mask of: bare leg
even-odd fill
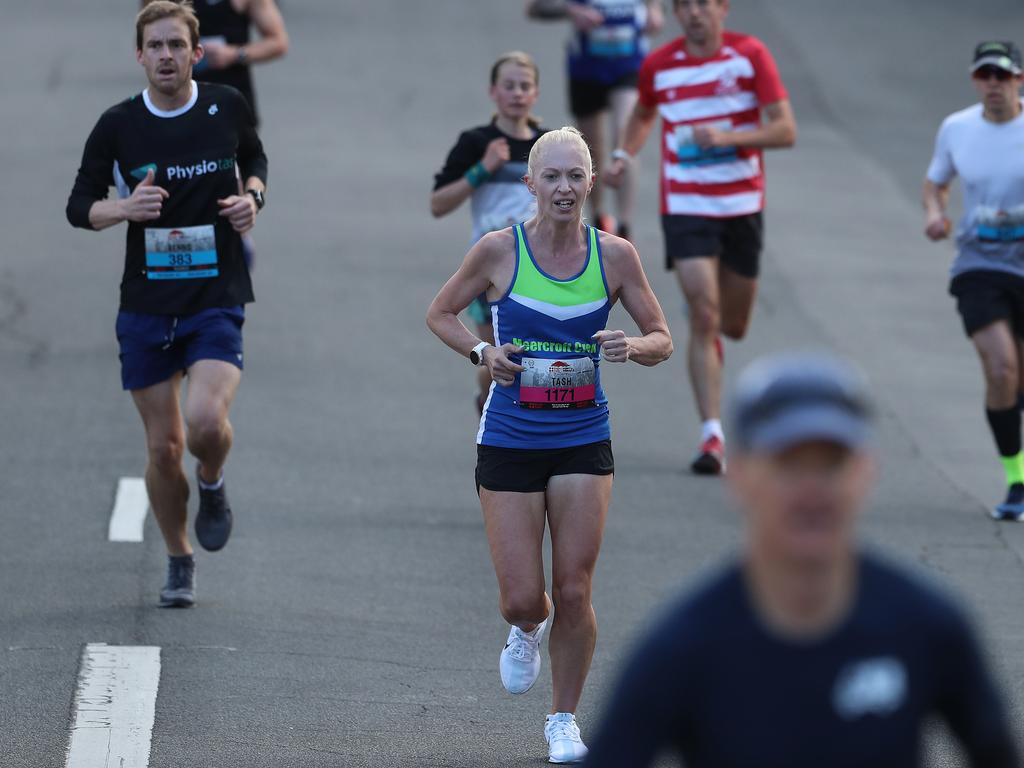
[[[188,483],[182,468],[185,440],[179,403],[182,374],[176,374],[172,379],[131,393],[144,425],[146,436],[148,459],[145,477],[150,504],[170,555],[179,556],[191,554],[192,550],[187,533],[187,503],[189,495]]]
[[[542,547],[545,525],[545,499],[543,493],[496,492],[481,488],[480,495],[486,532],[499,588],[500,611],[505,620],[529,633],[550,614],[550,601],[545,591],[545,582]]]
[[[687,356],[689,374],[698,412],[702,420],[716,419],[720,417],[721,375],[722,364],[716,349],[716,342],[720,328],[720,319],[717,257],[697,257],[675,260],[675,267],[678,279],[688,305],[690,323]]]
[[[1008,321],[999,320],[975,332],[971,338],[978,352],[982,365],[986,383],[985,407],[992,410],[1004,410],[1016,406],[1020,383],[1018,356],[1021,352]]]
[[[217,360],[199,360],[189,368],[189,382],[185,410],[189,452],[199,460],[199,474],[204,483],[214,484],[219,478],[233,441],[233,432],[228,416],[241,376],[241,371],[232,364]]]
[[[589,115],[576,117],[577,126],[584,135],[590,147],[595,171],[599,175],[589,196],[594,227],[600,224],[599,217],[605,213],[603,205],[603,183],[600,175],[599,168],[604,156],[604,133],[603,120],[607,111],[603,110]]]
[[[610,98],[612,117],[612,147],[617,147],[625,131],[626,125],[638,98],[638,91],[634,88],[622,88],[611,91]],[[618,220],[620,226],[631,227],[635,208],[636,192],[637,162],[636,158],[631,162],[626,164],[621,183],[616,192]]]
[[[592,580],[599,552],[612,489],[613,476],[579,475],[562,475],[551,478],[547,492],[548,518],[551,526],[554,621],[550,631],[549,647],[553,685],[552,712],[576,712],[590,666],[596,641],[597,623],[591,602]]]
[[[758,284],[756,278],[751,278],[740,275],[724,265],[719,264],[718,283],[720,295],[721,332],[730,339],[739,340],[745,337],[749,326],[756,297]]]

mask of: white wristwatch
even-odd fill
[[[483,362],[483,351],[486,347],[493,346],[488,342],[482,341],[472,349],[469,355],[469,359],[474,366],[480,366]]]
[[[617,160],[622,159],[620,160],[630,161],[632,157],[625,149],[621,148],[617,148],[611,152],[610,159]]]

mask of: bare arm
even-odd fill
[[[568,18],[576,29],[585,32],[589,32],[604,22],[604,15],[595,8],[578,3],[573,3],[566,0],[528,0],[526,7],[526,13],[529,18],[540,20],[559,20]]]
[[[528,18],[540,20],[555,20],[565,18],[567,14],[566,7],[566,0],[527,0],[526,5],[526,14]]]
[[[925,236],[934,241],[942,240],[950,234],[951,224],[948,218],[947,213],[949,194],[949,183],[940,185],[926,178],[923,187],[922,200],[926,214]]]
[[[471,196],[475,189],[469,182],[467,178],[463,176],[435,190],[431,195],[430,201],[431,213],[436,219],[443,216],[459,207],[465,200]],[[511,159],[511,151],[508,142],[504,137],[498,137],[488,143],[484,155],[479,162],[483,167],[487,174],[493,174]]]
[[[457,271],[440,290],[427,311],[426,322],[431,331],[449,347],[465,357],[482,341],[459,320],[458,314],[493,284],[492,273],[496,270],[502,254],[512,253],[512,236],[507,232],[497,232],[486,235],[472,247]],[[514,384],[515,374],[523,370],[522,366],[512,362],[507,356],[523,351],[510,343],[499,348],[491,346],[484,350],[483,359],[496,383],[503,386]]]
[[[464,176],[432,192],[430,198],[430,206],[431,214],[436,218],[442,217],[455,210],[467,199],[471,196],[474,190]]]
[[[639,153],[643,147],[656,121],[658,109],[637,103],[628,121],[620,147],[633,156]]]
[[[657,109],[653,107],[648,107],[638,102],[635,106],[627,122],[620,147],[616,151],[623,150],[631,157],[635,157],[642,149],[655,123],[657,116]],[[609,165],[604,174],[604,180],[609,186],[616,187],[621,183],[628,159],[616,156]]]
[[[99,231],[121,223],[127,220],[124,210],[123,200],[119,199],[98,200],[90,207],[88,215],[89,223],[94,230]]]
[[[289,44],[289,39],[284,20],[274,0],[250,0],[248,8],[249,16],[260,35],[260,39],[244,46],[247,59],[253,63],[270,61],[282,57],[288,52]]]
[[[648,14],[648,19],[644,31],[647,35],[654,36],[658,35],[663,28],[665,19],[662,0],[647,0]]]
[[[789,100],[784,100],[764,106],[764,124],[756,129],[748,131],[721,131],[703,126],[695,127],[694,137],[701,146],[728,146],[767,149],[792,147],[795,143],[797,131],[795,120]]]
[[[608,331],[603,334],[623,334],[618,338],[625,341],[626,349],[625,359],[632,360],[644,366],[653,366],[667,359],[673,353],[673,344],[665,317],[658,301],[650,286],[636,250],[629,242],[619,238],[613,240],[609,237],[602,244],[606,259],[606,265],[610,267],[612,284],[617,286],[614,293],[640,330],[641,336],[627,337],[620,331]]]
[[[170,196],[166,190],[154,184],[154,171],[150,169],[143,180],[138,183],[130,196],[123,199],[110,200],[106,199],[96,201],[89,207],[88,218],[90,226],[97,231],[117,225],[124,221],[142,222],[156,220],[161,214],[163,201]]]

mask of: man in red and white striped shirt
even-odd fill
[[[674,0],[674,10],[685,34],[648,55],[639,74],[639,101],[629,120],[621,147],[613,152],[606,179],[613,186],[632,157],[641,150],[659,114],[663,124],[661,187],[661,208],[666,247],[666,268],[675,270],[689,307],[688,370],[703,427],[699,451],[690,468],[698,474],[720,474],[725,468],[725,445],[720,419],[722,348],[719,334],[738,340],[746,334],[756,294],[763,227],[764,185],[762,149],[793,146],[797,130],[788,97],[767,46],[753,36],[724,30],[730,0]]]

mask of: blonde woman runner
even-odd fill
[[[525,694],[539,677],[541,637],[549,627],[553,701],[544,729],[551,763],[573,763],[587,755],[575,718],[596,642],[596,621],[591,602],[591,586],[609,504],[614,470],[607,402],[601,383],[601,364],[633,361],[649,367],[669,358],[673,346],[664,316],[648,282],[635,249],[629,242],[583,224],[583,207],[595,181],[589,149],[577,129],[564,128],[544,134],[531,150],[525,184],[536,200],[536,214],[524,223],[485,235],[472,247],[458,271],[441,290],[428,310],[427,323],[442,342],[487,370],[492,380],[479,425],[476,479],[499,589],[501,614],[511,626],[499,663],[502,683],[511,694]],[[485,294],[494,320],[494,343],[479,339],[460,322],[458,314],[480,294]],[[637,337],[606,328],[609,310],[619,300],[641,330]],[[546,592],[542,547],[545,525],[551,525],[553,590]]]

